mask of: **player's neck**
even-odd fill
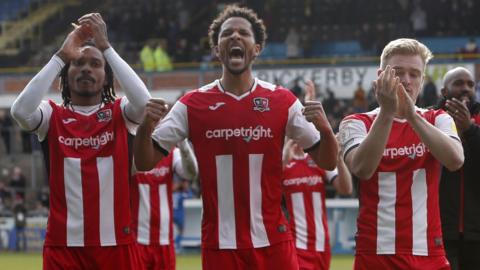
[[[232,74],[228,73],[224,73],[220,81],[224,91],[231,93],[237,96],[239,96],[251,90],[253,84],[255,79],[254,78],[251,73],[252,72],[244,72],[244,73],[237,75]]]

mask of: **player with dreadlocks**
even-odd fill
[[[47,64],[30,82],[14,102],[11,111],[13,116],[22,128],[34,132],[42,143],[45,156],[50,188],[50,211],[43,255],[43,269],[141,269],[141,262],[132,235],[129,191],[130,159],[127,135],[133,134],[138,122],[142,119],[144,108],[150,96],[143,82],[120,56],[111,47],[107,37],[106,25],[99,13],[86,14],[78,20],[79,25],[69,34],[60,49]],[[52,101],[41,101],[59,73],[60,74],[63,104],[57,104]],[[114,74],[125,92],[126,97],[117,99],[113,88]]]
[[[115,101],[114,78],[113,71],[108,62],[105,62],[105,69],[104,67],[105,75],[105,84],[101,93],[102,103],[106,104]],[[71,104],[71,100],[70,91],[68,83],[68,71],[70,67],[70,63],[66,63],[60,72],[60,88],[64,106],[67,106]],[[86,42],[82,44],[82,47],[87,46],[96,46],[91,40],[87,40]]]

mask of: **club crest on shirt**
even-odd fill
[[[110,109],[106,109],[97,112],[97,120],[100,122],[106,122],[111,120],[112,118],[112,110]]]
[[[307,163],[309,167],[313,167],[313,168],[317,167],[317,166],[314,160],[310,159],[309,160],[308,158]]]
[[[266,98],[261,97],[257,97],[253,99],[254,106],[253,109],[255,111],[259,111],[261,112],[268,111],[270,110],[269,105],[269,100]]]

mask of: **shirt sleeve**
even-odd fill
[[[341,122],[339,127],[340,139],[340,144],[341,150],[344,156],[350,151],[357,146],[363,142],[367,135],[367,130],[364,122],[360,120],[356,119],[346,119]]]
[[[325,171],[326,175],[327,182],[330,183],[332,182],[334,178],[338,176],[338,171],[336,167],[334,170],[329,171],[327,170]]]
[[[144,83],[131,67],[121,58],[113,48],[108,48],[104,53],[105,58],[110,65],[113,71],[115,76],[125,93],[126,99],[121,101],[123,104],[122,109],[126,122],[132,122],[136,124],[141,122],[146,104],[151,97]]]
[[[136,122],[129,119],[125,112],[126,111],[126,107],[129,103],[129,102],[126,96],[125,96],[121,98],[121,102],[120,104],[124,121],[129,133],[133,135],[137,134],[136,133],[136,130],[139,124]]]
[[[302,113],[303,106],[298,99],[290,106],[288,113],[288,119],[286,131],[286,135],[290,138],[297,142],[303,149],[307,149],[313,146],[320,141],[321,135],[319,131],[315,127],[312,123],[308,122],[305,117]]]
[[[32,79],[16,99],[12,105],[11,110],[12,117],[14,118],[21,128],[28,131],[37,133],[40,140],[44,139],[48,130],[49,121],[52,111],[50,104],[46,101],[42,100],[50,89],[53,82],[65,65],[63,61],[58,56],[54,55],[51,59]]]
[[[167,151],[173,148],[179,142],[183,140],[188,137],[188,127],[187,110],[187,106],[181,102],[177,101],[166,116],[160,122],[156,127],[152,134],[152,138],[158,145],[158,146]]]
[[[449,136],[460,141],[455,123],[453,119],[449,114],[445,113],[440,113],[435,119],[435,126],[439,129],[444,133]]]

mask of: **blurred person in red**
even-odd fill
[[[21,127],[36,134],[42,143],[47,169],[50,188],[50,210],[43,254],[43,269],[139,269],[141,265],[132,231],[129,189],[130,170],[129,135],[134,134],[137,123],[141,121],[145,106],[150,96],[143,82],[111,46],[108,39],[106,25],[99,13],[93,13],[82,16],[78,21],[79,25],[67,36],[62,46],[52,58],[30,82],[16,99],[11,109],[12,115]],[[52,101],[42,101],[52,83],[59,73],[63,104],[57,104]],[[126,95],[122,98],[115,98],[114,86],[114,73]]]
[[[412,39],[397,39],[387,44],[383,50],[377,79],[374,83],[376,97],[380,107],[369,112],[347,116],[340,125],[340,138],[346,164],[352,173],[359,178],[359,215],[357,221],[356,249],[354,269],[451,269],[444,251],[441,228],[438,193],[441,164],[453,172],[462,166],[464,158],[462,146],[452,117],[442,110],[429,110],[416,107],[415,103],[421,90],[425,75],[425,68],[432,55],[429,49],[421,43]]]
[[[326,192],[325,188],[328,183],[332,184],[338,193],[344,195],[350,195],[352,192],[352,181],[351,176],[343,160],[342,154],[338,152],[337,168],[331,171],[325,170],[317,166],[311,157],[303,151],[299,145],[292,140],[288,140],[284,147],[283,156],[283,160],[284,164],[282,185],[289,218],[289,222],[293,233],[300,270],[330,270],[331,253],[330,249],[327,216],[325,203],[326,199]],[[306,91],[305,100],[315,100],[315,91],[313,82],[308,81],[306,85]]]
[[[318,165],[327,169],[333,169],[336,165],[338,146],[320,102],[310,101],[303,105],[289,90],[252,77],[252,64],[265,45],[266,32],[264,24],[251,9],[228,5],[210,25],[209,35],[211,47],[222,64],[222,78],[188,93],[177,102],[165,117],[167,109],[163,100],[152,100],[147,104],[145,117],[137,132],[134,142],[134,155],[137,169],[150,170],[162,158],[167,155],[172,146],[188,137],[193,144],[199,167],[203,204],[202,235],[202,269],[242,269],[261,270],[265,269],[288,270],[299,269],[289,225],[281,211],[282,150],[285,136],[292,138],[299,143]]]
[[[198,172],[198,166],[193,151],[190,146],[188,141],[185,140],[179,143],[178,148],[174,148],[167,157],[163,158],[152,170],[144,172],[137,171],[132,177],[132,193],[134,228],[140,255],[146,270],[174,270],[176,265],[175,260],[175,247],[173,237],[173,217],[172,202],[173,183],[174,173],[185,179],[194,179]]]
[[[442,97],[439,107],[444,109],[451,115],[454,120],[464,148],[465,163],[459,170],[450,171],[443,166],[440,184],[440,211],[442,223],[442,228],[446,253],[453,270],[480,269],[480,195],[480,184],[478,176],[478,166],[480,162],[480,104],[476,101],[474,77],[470,71],[462,67],[457,67],[446,72],[443,80]]]

